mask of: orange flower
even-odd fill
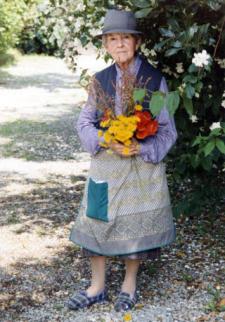
[[[112,112],[110,109],[106,109],[104,112],[103,116],[100,123],[100,126],[104,128],[107,127],[109,127],[111,122],[111,118]]]
[[[139,112],[141,111],[136,111],[135,114],[139,119],[138,124],[137,122],[136,138],[141,139],[143,139],[149,136],[153,135],[157,132],[158,128],[158,122],[155,120],[153,120],[149,112],[147,111]]]

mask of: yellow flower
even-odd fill
[[[136,111],[142,111],[143,109],[142,105],[138,104],[136,104],[134,108],[135,108]]]
[[[100,126],[104,128],[107,127],[109,127],[111,122],[111,121],[112,120],[108,119],[104,121],[102,121],[100,122]]]
[[[133,132],[127,131],[122,131],[120,132],[115,135],[115,139],[117,139],[119,141],[124,142],[128,140],[133,136]]]
[[[128,140],[124,142],[125,147],[126,146],[130,146],[132,142],[131,140]]]
[[[108,132],[107,130],[104,134],[104,139],[106,143],[110,143],[112,139],[112,137]]]
[[[101,142],[99,144],[101,147],[108,148],[108,145],[106,144],[107,143]]]
[[[129,155],[130,151],[129,147],[124,147],[122,153],[125,155]]]
[[[126,313],[125,315],[124,313],[123,320],[126,321],[132,321],[132,317],[131,313]]]
[[[102,137],[103,135],[103,131],[102,130],[98,130],[98,137]]]

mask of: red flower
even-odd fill
[[[108,121],[110,118],[112,113],[110,109],[105,109],[104,113],[102,117],[101,121]]]
[[[158,122],[155,120],[153,120],[149,112],[147,111],[136,111],[135,114],[139,119],[138,124],[137,122],[136,138],[141,139],[143,139],[149,136],[153,135],[157,132],[158,128]]]

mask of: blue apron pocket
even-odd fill
[[[88,217],[108,222],[108,183],[106,182],[99,182],[101,183],[96,182],[90,178],[89,179],[88,187],[87,202],[87,209],[86,214]]]

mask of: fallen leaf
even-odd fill
[[[222,299],[218,302],[217,307],[220,309],[225,310],[225,298]]]
[[[135,308],[138,309],[142,309],[144,306],[144,304],[139,303],[135,305]]]
[[[123,317],[124,321],[132,321],[132,317],[131,313],[126,313]]]
[[[186,254],[184,252],[180,251],[179,251],[176,253],[177,257],[182,258],[186,256]]]

